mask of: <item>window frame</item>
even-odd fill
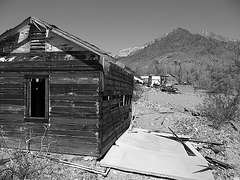
[[[25,75],[24,75],[26,86],[26,94],[25,109],[24,120],[25,122],[40,123],[49,123],[49,75],[47,74],[27,74]],[[34,79],[45,79],[45,116],[43,117],[35,117],[31,116],[31,80]]]

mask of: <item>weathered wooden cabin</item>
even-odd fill
[[[83,155],[90,155],[99,157],[103,155],[123,132],[128,128],[130,123],[131,103],[133,91],[133,76],[130,71],[120,67],[116,64],[114,58],[98,48],[91,44],[62,30],[55,26],[33,17],[29,17],[20,24],[4,33],[0,37],[0,129],[7,146],[14,148],[27,145],[33,150],[38,150],[40,147],[45,148],[49,146],[49,151],[52,152]]]

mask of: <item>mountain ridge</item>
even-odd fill
[[[139,50],[132,53],[125,57],[118,57],[117,61],[121,62],[129,67],[134,71],[140,75],[161,74],[170,73],[178,77],[180,83],[183,81],[189,81],[189,83],[193,83],[197,79],[209,74],[213,65],[223,64],[231,60],[236,55],[236,51],[240,46],[240,41],[231,41],[227,38],[223,38],[223,36],[218,36],[213,33],[211,33],[203,35],[198,33],[192,33],[182,28],[177,28],[169,33],[153,41],[143,48]]]
[[[153,44],[156,40],[160,40],[170,34],[175,32],[182,31],[189,31],[184,29],[180,27],[177,28],[162,36],[156,39],[146,43],[143,45],[141,45],[133,47],[129,47],[119,51],[114,55],[115,58],[119,58],[128,56],[133,54],[137,52],[142,49],[143,49],[149,45]],[[229,42],[229,41],[234,42],[240,42],[240,40],[236,39],[229,38],[215,33],[204,30],[200,31],[198,31],[192,34],[200,35],[207,38],[212,38],[220,41]]]

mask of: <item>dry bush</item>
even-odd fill
[[[144,86],[141,84],[136,84],[135,82],[134,87],[132,101],[135,102],[139,99],[140,99],[144,91]]]
[[[199,112],[200,110],[201,115],[207,117],[207,119],[211,122],[213,127],[217,129],[218,129],[223,125],[232,121],[236,120],[237,115],[239,112],[239,100],[240,100],[238,96],[233,97],[224,95],[225,94],[213,94],[209,95],[206,95],[208,96],[204,99],[203,104],[198,107]]]
[[[0,153],[1,157],[0,162],[1,167],[0,168],[0,180],[13,180],[38,179],[38,178],[46,167],[46,163],[47,159],[39,159],[38,156],[46,153],[49,151],[42,152],[42,148],[38,151],[31,153],[30,154],[30,149],[28,149],[28,145],[26,146],[26,150],[22,149],[20,145],[19,144],[19,148],[15,149],[9,149],[4,136],[4,132],[2,131],[1,130],[1,135],[2,137]],[[42,143],[45,138],[46,133],[44,133],[42,137],[34,137],[36,138],[40,138],[41,143],[41,147],[45,146]],[[34,138],[32,137],[26,141],[26,144],[30,143],[30,140]]]
[[[6,152],[12,157],[8,159],[10,161],[3,165],[1,172],[0,173],[0,179],[18,180],[33,179],[37,179],[42,172],[45,167],[45,163],[42,162],[45,161],[41,159],[41,160],[37,158],[33,155],[20,150],[14,150]]]
[[[70,167],[68,165],[61,163],[56,160],[61,158],[62,154],[56,154],[48,153],[48,151],[52,142],[49,142],[46,136],[46,132],[41,136],[31,137],[26,141],[26,146],[25,150],[20,148],[16,149],[9,149],[6,142],[6,138],[4,136],[4,132],[0,130],[0,137],[2,134],[2,138],[0,138],[0,180],[32,180],[61,179],[70,180],[75,179],[79,179],[92,180],[97,179],[98,175],[83,170],[78,168]],[[36,151],[30,151],[29,147],[30,147],[27,143],[31,143],[31,139],[38,139],[40,143],[40,150]]]
[[[240,59],[237,55],[236,58],[233,58],[232,61],[225,65],[220,66],[219,64],[212,70],[211,77],[209,81],[209,88],[207,89],[208,93],[207,93],[202,106],[198,107],[202,115],[206,116],[209,121],[212,122],[213,127],[220,128],[223,124],[238,120],[237,114],[239,114],[240,94]]]

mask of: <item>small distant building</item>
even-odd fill
[[[146,76],[141,76],[142,81],[143,79],[144,84],[146,84],[150,87],[151,87],[155,84],[156,85],[160,85],[161,83],[161,76],[151,75],[148,76],[144,75]]]
[[[143,81],[140,77],[134,76],[134,81],[137,83],[143,84]]]
[[[167,74],[163,76],[161,76],[161,84],[165,84],[167,86],[175,85],[179,83],[178,82],[176,78],[174,78],[176,77],[171,74]]]
[[[154,84],[157,85],[161,85],[161,76],[151,76],[152,81],[151,79],[151,85],[149,86],[153,86]]]
[[[143,79],[143,84],[147,84],[150,88],[151,87],[155,84],[156,85],[169,85],[169,86],[178,84],[178,82],[175,77],[171,74],[167,74],[162,76],[158,75],[149,75],[141,76],[142,81]]]

